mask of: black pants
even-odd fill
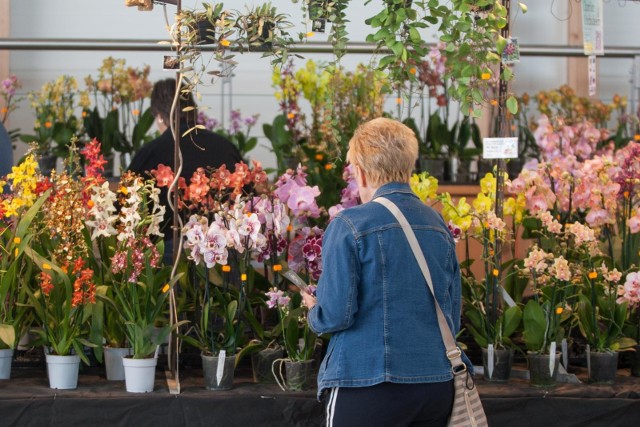
[[[332,388],[326,396],[326,427],[375,427],[426,426],[434,427],[441,426],[445,427],[453,405],[454,388],[452,379],[450,382],[411,384],[383,383],[367,387],[340,387]]]

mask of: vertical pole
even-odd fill
[[[491,278],[486,278],[487,282],[492,284],[490,323],[493,326],[497,320],[498,314],[499,291],[502,259],[502,236],[496,232],[493,260],[493,268],[491,274]],[[506,100],[508,93],[508,82],[502,79],[499,80],[498,104],[498,137],[507,137],[508,133],[506,115]],[[506,168],[505,159],[498,159],[496,163],[496,192],[495,211],[496,217],[503,218],[504,192],[504,178],[503,173]],[[510,4],[511,0],[502,0],[502,5],[506,8],[507,14],[506,18],[507,23],[501,31],[501,36],[505,38],[510,38],[510,32],[509,24],[510,16]],[[502,76],[506,66],[501,59],[499,70],[501,76]]]
[[[170,339],[168,353],[168,368],[172,377],[170,387],[171,394],[180,394],[178,363],[178,351],[179,347],[177,330],[173,330],[170,335]],[[172,240],[173,248],[172,252],[174,266],[179,256],[179,248],[180,230],[178,229],[179,219],[179,202],[178,191],[174,191],[173,198],[173,204],[174,208],[173,215],[173,236]],[[178,104],[175,110],[173,119],[174,123],[174,170],[178,170],[181,165],[180,152],[181,135],[180,124],[180,118],[181,112],[179,96],[178,97]],[[174,286],[170,292],[170,325],[177,323],[177,314],[175,311],[176,304]],[[179,93],[180,89],[179,80],[181,79],[179,70],[176,74],[176,92]],[[181,0],[177,0],[177,14],[181,13]],[[178,44],[180,44],[180,34],[178,31]]]

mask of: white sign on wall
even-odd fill
[[[518,138],[514,137],[507,138],[483,138],[483,159],[501,159],[518,158]]]
[[[582,12],[583,37],[584,55],[604,55],[603,32],[603,7],[602,0],[582,0],[581,4]]]

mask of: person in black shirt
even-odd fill
[[[157,168],[159,164],[169,166],[175,173],[174,154],[174,137],[169,126],[171,115],[171,107],[174,99],[176,88],[176,80],[171,78],[155,82],[151,96],[151,111],[155,117],[158,128],[162,134],[157,138],[144,145],[136,154],[129,165],[129,170],[149,178],[151,177],[150,171]],[[221,135],[202,129],[195,129],[186,135],[181,137],[182,167],[181,176],[185,178],[187,184],[197,168],[218,168],[225,164],[229,171],[234,172],[236,163],[243,161],[241,154],[233,143]],[[196,125],[197,109],[192,93],[181,89],[179,109],[180,113],[180,136]],[[160,198],[167,208],[161,229],[164,233],[165,245],[165,262],[172,262],[173,213],[169,207],[167,197],[167,190],[163,187]],[[194,107],[188,111],[182,111],[187,107]]]

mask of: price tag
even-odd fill
[[[514,137],[508,138],[483,138],[483,159],[501,159],[518,158],[518,138]]]
[[[595,54],[588,57],[588,88],[589,96],[595,96],[597,92],[597,77],[596,58]]]

